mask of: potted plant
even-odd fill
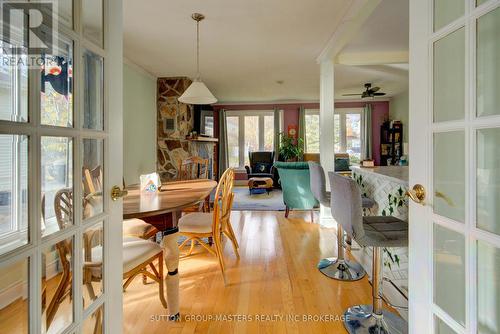
[[[280,136],[279,157],[286,162],[294,162],[302,159],[303,153],[303,140],[300,138],[296,139],[292,136],[286,134],[282,132]]]

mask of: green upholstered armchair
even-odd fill
[[[288,217],[290,209],[311,210],[311,220],[313,220],[313,214],[312,209],[320,204],[319,203],[312,193],[310,185],[310,176],[308,162],[277,162],[273,165],[278,171],[283,194],[284,203],[286,206],[286,210],[285,217]]]

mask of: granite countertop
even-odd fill
[[[367,168],[356,166],[352,166],[351,168],[353,172],[356,172],[375,175],[387,178],[392,180],[396,182],[403,183],[408,186],[409,174],[409,166],[378,166],[371,168]]]

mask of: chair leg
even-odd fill
[[[317,266],[320,271],[321,272],[328,277],[342,281],[356,281],[364,277],[366,273],[365,271],[359,263],[345,259],[345,251],[343,245],[343,238],[344,232],[342,227],[339,223],[337,226],[337,248],[338,258],[327,258],[320,260]]]
[[[314,223],[314,211],[311,209],[310,211],[311,223]]]
[[[240,257],[238,249],[238,244],[234,236],[229,232],[224,232],[224,234],[228,237],[231,242],[233,246],[234,251],[238,259],[240,259]]]
[[[286,207],[285,214],[285,218],[288,218],[290,211],[290,209],[287,205]]]
[[[214,241],[216,248],[216,255],[218,259],[222,274],[224,280],[224,284],[226,285],[225,266],[224,262],[223,257],[222,247],[220,237],[216,235],[215,237],[214,235]]]
[[[347,330],[351,334],[363,332],[364,329],[366,333],[385,333],[389,334],[402,333],[407,333],[407,323],[400,317],[393,313],[383,309],[382,294],[382,281],[383,255],[381,247],[374,247],[373,252],[372,275],[372,305],[358,305],[348,308],[344,314],[345,316],[344,324]]]
[[[191,255],[194,249],[195,244],[195,240],[193,239],[191,239],[191,243],[189,251],[187,255],[189,255],[187,256]]]
[[[193,238],[191,237],[187,237],[178,247],[179,250],[183,248],[187,243],[188,242]]]

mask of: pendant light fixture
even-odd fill
[[[187,89],[177,100],[183,103],[188,104],[202,105],[211,104],[217,102],[217,100],[207,87],[201,80],[200,74],[199,57],[199,23],[206,17],[202,14],[198,13],[194,13],[191,17],[196,22],[197,26],[197,46],[196,48],[197,52],[196,56],[197,66],[197,73],[195,78],[191,84]]]

